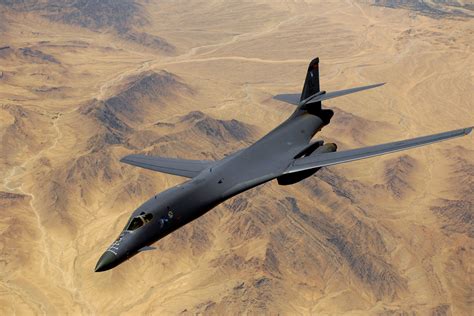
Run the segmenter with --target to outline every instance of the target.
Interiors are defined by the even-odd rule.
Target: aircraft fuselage
[[[334,113],[331,109],[323,109],[321,102],[333,98],[382,86],[383,83],[330,92],[320,91],[319,76],[319,59],[315,58],[310,62],[301,94],[282,94],[274,96],[275,99],[298,106],[288,119],[255,143],[218,161],[177,159],[134,154],[121,158],[122,162],[143,168],[190,178],[190,180],[167,190],[151,198],[133,212],[132,216],[117,240],[107,249],[97,263],[95,271],[104,271],[112,268],[141,251],[149,250],[151,244],[206,213],[219,204],[240,193],[276,178],[280,185],[292,185],[312,175],[322,167],[378,156],[467,135],[472,131],[473,127],[464,128],[405,140],[337,152],[336,144],[320,141],[310,142],[314,135],[323,127],[329,123]]]
[[[136,254],[141,250],[204,214],[226,200],[240,193],[278,177],[288,166],[288,161],[292,160],[298,153],[305,149],[316,132],[322,128],[324,124],[320,117],[304,113],[290,118],[251,146],[227,157],[204,170],[196,177],[152,197],[134,211],[128,224],[115,242],[104,253],[97,264],[96,271],[104,271],[112,268]],[[150,221],[135,229],[129,229],[132,220],[141,214],[145,217],[152,217]]]

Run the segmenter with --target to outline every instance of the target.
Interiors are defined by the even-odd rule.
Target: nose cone
[[[116,256],[111,252],[110,251],[106,251],[100,258],[95,268],[95,272],[100,272],[108,270],[116,266],[117,260]]]

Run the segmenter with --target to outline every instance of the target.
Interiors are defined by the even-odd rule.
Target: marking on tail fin
[[[316,57],[309,63],[306,76],[301,95],[300,101],[302,101],[315,94],[319,92],[320,91],[319,72],[319,59],[320,58]]]

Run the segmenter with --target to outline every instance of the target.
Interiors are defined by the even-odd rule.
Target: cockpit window
[[[135,230],[141,227],[152,220],[153,216],[151,213],[146,213],[148,214],[142,213],[141,214],[133,218],[132,219],[129,224],[126,230],[131,231]]]
[[[150,222],[153,217],[154,216],[150,213],[149,213],[145,215],[144,216],[143,218],[145,222],[146,223]]]

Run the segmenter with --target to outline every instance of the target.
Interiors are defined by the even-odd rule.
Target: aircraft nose
[[[116,257],[112,252],[108,251],[106,251],[100,258],[95,268],[95,272],[100,272],[108,270],[114,267],[114,263],[116,262]]]

